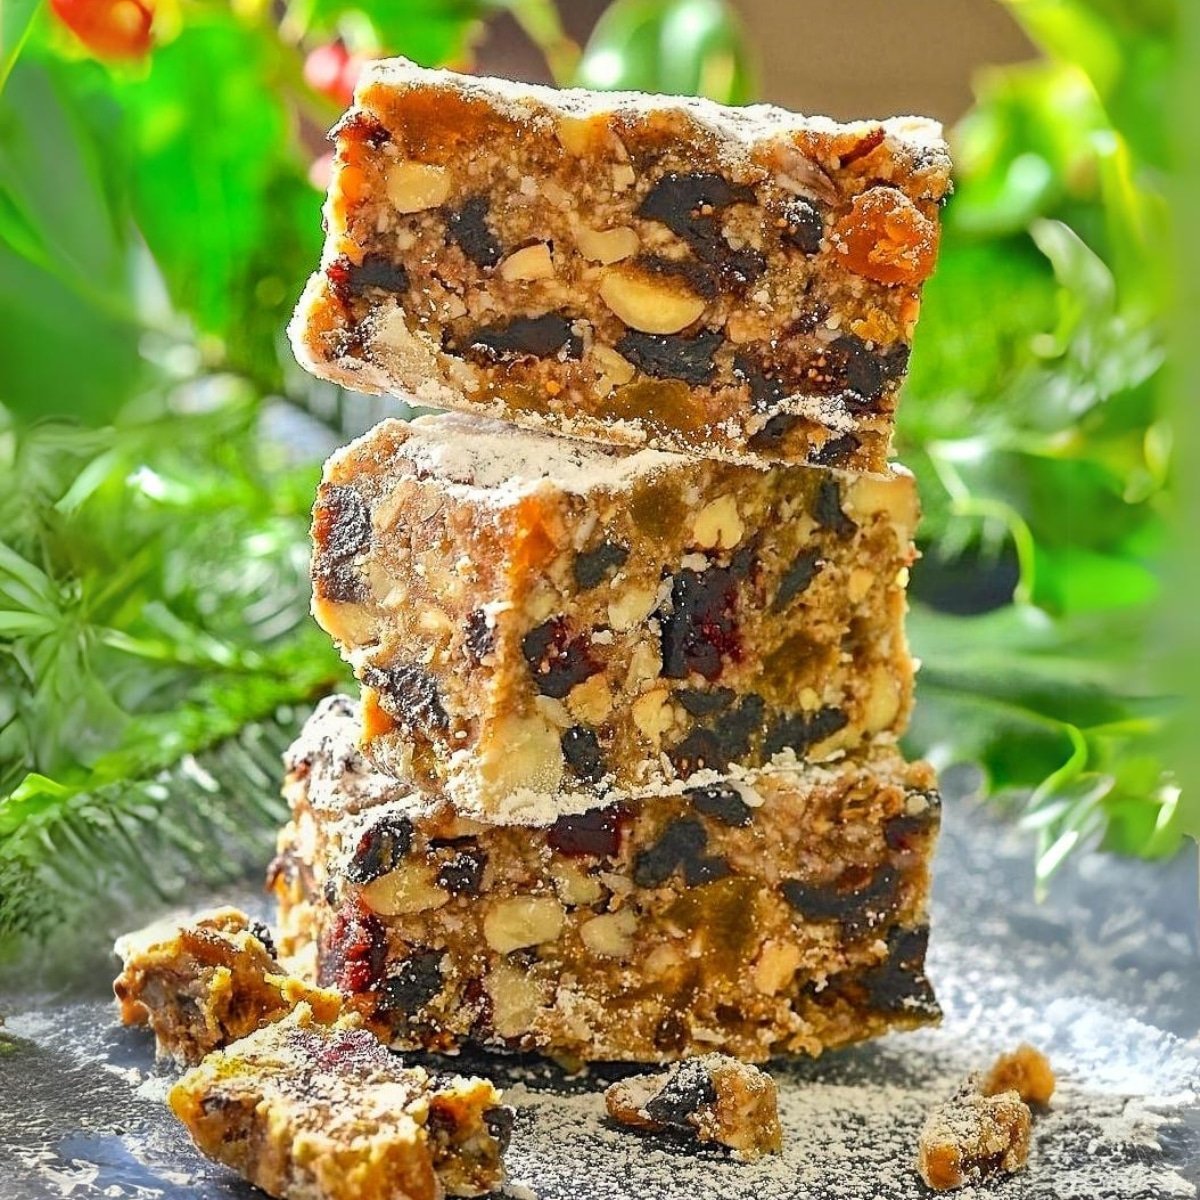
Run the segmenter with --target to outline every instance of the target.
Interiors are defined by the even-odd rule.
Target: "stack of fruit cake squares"
[[[719,1050],[749,1061],[831,1047],[938,1018],[925,970],[929,870],[940,810],[932,769],[905,761],[896,745],[910,715],[914,666],[903,631],[918,506],[913,477],[888,461],[895,408],[949,184],[949,155],[935,123],[913,117],[845,125],[762,106],[732,110],[701,100],[550,89],[422,69],[397,59],[371,66],[337,132],[325,251],[290,328],[298,358],[321,378],[451,412],[380,424],[329,460],[313,511],[314,614],[353,668],[362,696],[324,701],[288,755],[286,791],[293,811],[270,876],[281,907],[284,946],[392,1046],[450,1050],[467,1043],[541,1052],[564,1062],[672,1060]]]

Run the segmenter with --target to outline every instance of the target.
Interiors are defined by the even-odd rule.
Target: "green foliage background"
[[[271,436],[281,413],[300,412],[340,433],[341,396],[295,369],[281,335],[290,308],[319,252],[319,195],[307,176],[336,106],[304,83],[304,52],[338,34],[354,49],[406,54],[428,64],[466,61],[483,22],[506,9],[538,45],[559,81],[753,99],[754,63],[736,19],[720,0],[616,0],[580,55],[548,0],[293,1],[282,10],[261,0],[169,0],[156,6],[156,47],[142,63],[99,64],[34,0],[5,0],[0,11],[0,638],[0,948],[47,931],[100,896],[175,895],[192,881],[232,878],[263,857],[279,819],[277,756],[311,699],[343,678],[330,646],[307,618],[306,518],[324,444]],[[1173,706],[1161,693],[1149,642],[1170,526],[1173,429],[1162,349],[1172,300],[1166,185],[1173,165],[1167,113],[1185,17],[1173,0],[1006,0],[1045,55],[1039,62],[983,74],[975,108],[954,134],[959,176],[902,411],[901,455],[920,474],[927,510],[924,579],[962,578],[1014,563],[1013,602],[980,616],[952,616],[917,601],[911,634],[924,663],[912,751],[985,766],[992,794],[1039,829],[1044,876],[1082,839],[1145,855],[1167,855],[1200,826],[1194,800],[1168,771],[1163,738]]]

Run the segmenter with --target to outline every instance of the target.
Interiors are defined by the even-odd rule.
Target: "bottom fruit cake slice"
[[[930,865],[941,810],[932,769],[887,748],[825,764],[711,777],[535,826],[486,826],[377,773],[356,750],[357,712],[352,700],[325,700],[288,754],[286,790],[292,812],[268,880],[281,907],[281,954],[345,995],[347,1007],[392,1046],[448,1050],[466,1043],[545,1053],[568,1063],[598,1060],[667,1061],[717,1050],[750,1061],[831,1047],[937,1020],[940,1011],[924,971]]]

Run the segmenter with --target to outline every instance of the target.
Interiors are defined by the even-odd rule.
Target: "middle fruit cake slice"
[[[760,469],[646,449],[634,452],[533,433],[491,421],[444,414],[410,422],[386,421],[329,460],[314,512],[314,611],[363,684],[361,743],[379,768],[449,801],[460,813],[493,821],[540,821],[707,772],[828,759],[863,742],[886,743],[904,728],[911,701],[913,667],[904,638],[905,589],[919,510],[913,478],[900,468],[883,475],[849,475],[809,466]]]

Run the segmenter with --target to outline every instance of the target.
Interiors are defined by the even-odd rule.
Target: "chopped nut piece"
[[[539,242],[516,251],[503,260],[499,266],[499,274],[506,280],[520,280],[532,281],[554,277],[555,270],[550,248],[547,244]]]
[[[765,1072],[719,1053],[686,1060],[664,1074],[635,1076],[611,1085],[604,1094],[608,1115],[623,1124],[650,1132],[669,1131],[688,1135],[703,1143],[714,1142],[731,1148],[739,1158],[749,1161],[782,1150],[782,1132],[778,1117],[777,1092],[774,1081]]]
[[[403,214],[410,214],[439,206],[445,202],[451,191],[451,178],[447,169],[439,166],[409,161],[400,161],[390,167],[387,173],[386,195],[396,211]]]
[[[679,283],[660,276],[652,276],[618,268],[606,274],[599,286],[599,295],[607,306],[627,325],[646,333],[669,334],[682,330],[698,319],[705,309],[705,300],[691,292]]]
[[[498,953],[505,954],[518,949],[552,941],[559,935],[566,917],[559,900],[547,896],[518,896],[498,902],[488,910],[483,923],[484,935],[489,946]]]
[[[639,248],[639,240],[635,231],[626,225],[604,230],[595,230],[582,225],[577,232],[576,241],[581,253],[590,260],[606,265],[628,258],[636,254]]]
[[[736,501],[731,495],[714,499],[698,513],[693,526],[693,537],[696,545],[703,549],[731,549],[737,546],[744,534],[744,528],[738,513]]]
[[[584,923],[580,928],[580,936],[585,946],[595,954],[619,958],[627,957],[633,950],[633,938],[637,924],[636,914],[630,909],[626,908],[614,913],[603,914]]]

